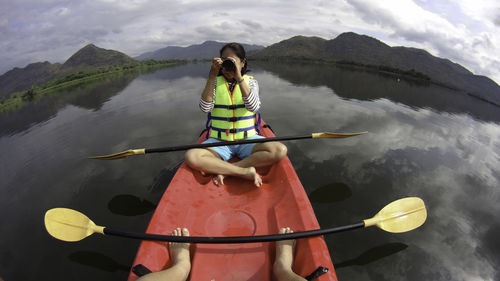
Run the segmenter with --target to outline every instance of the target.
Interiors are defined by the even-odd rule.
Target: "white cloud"
[[[500,15],[499,5],[492,1],[469,1],[465,0],[455,2],[439,1],[440,5],[435,1],[423,2],[407,0],[395,1],[373,1],[351,0],[350,3],[365,21],[381,28],[380,38],[392,45],[404,45],[425,48],[435,55],[447,58],[459,63],[475,73],[489,76],[496,81],[500,81],[500,38],[494,23],[495,7]]]
[[[354,31],[378,38],[390,44],[424,48],[436,55],[452,59],[478,74],[487,75],[500,82],[500,39],[498,33],[500,17],[500,6],[493,0],[474,1],[470,0],[450,1],[395,0],[389,1],[336,0],[332,1],[266,1],[242,2],[235,6],[233,1],[220,1],[215,4],[210,1],[162,1],[140,0],[119,1],[113,0],[87,1],[37,1],[33,0],[15,1],[0,0],[0,30],[2,37],[0,44],[0,73],[16,66],[21,67],[31,62],[48,60],[62,62],[79,48],[88,43],[93,43],[101,47],[116,49],[133,56],[170,45],[184,46],[201,43],[206,40],[233,41],[255,44],[268,45],[295,35],[317,36],[330,39],[345,31]]]

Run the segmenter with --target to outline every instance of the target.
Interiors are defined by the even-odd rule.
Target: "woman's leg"
[[[306,279],[296,274],[292,271],[293,257],[294,250],[295,244],[295,240],[282,240],[276,242],[276,259],[273,266],[273,272],[277,279],[277,281],[306,281]],[[279,234],[284,234],[294,232],[288,227],[286,228],[282,228],[279,230]]]
[[[283,144],[279,142],[267,142],[265,143],[259,143],[254,146],[251,154],[246,158],[238,162],[234,163],[236,166],[243,167],[259,167],[268,166],[278,162],[286,156],[287,152],[287,147]]]
[[[237,162],[233,163],[233,165],[243,168],[254,167],[259,167],[268,166],[278,162],[286,156],[287,152],[287,147],[279,142],[268,142],[266,143],[255,144],[249,156]],[[225,175],[221,174],[217,174],[213,181],[218,185],[223,183]]]
[[[167,281],[165,280],[174,281],[185,281],[189,275],[191,267],[189,247],[189,243],[176,243],[170,242],[168,247],[170,255],[173,261],[173,265],[169,268],[158,272],[150,273],[139,278],[137,281]],[[186,228],[182,229],[178,228],[173,231],[172,235],[177,236],[189,236],[189,232]]]
[[[227,176],[235,176],[247,179],[252,180],[257,187],[262,186],[262,180],[258,174],[253,166],[242,167],[223,161],[218,155],[215,151],[208,149],[198,149],[194,148],[187,151],[185,155],[185,160],[186,164],[192,168],[208,174],[213,174]]]

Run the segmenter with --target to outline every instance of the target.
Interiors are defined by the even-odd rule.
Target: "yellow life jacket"
[[[215,102],[214,107],[208,115],[207,125],[206,126],[208,130],[207,136],[227,141],[233,141],[247,138],[256,135],[258,132],[258,127],[257,114],[246,109],[240,88],[238,84],[235,85],[232,94],[230,91],[229,86],[224,76],[220,74],[217,78],[215,93]],[[242,78],[244,79],[244,83],[249,83],[250,76],[244,75]],[[260,120],[260,115],[258,119]]]

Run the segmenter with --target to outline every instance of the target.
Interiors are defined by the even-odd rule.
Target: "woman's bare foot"
[[[191,267],[190,258],[189,243],[185,243],[169,242],[168,246],[171,257],[173,260],[173,267],[177,267],[183,270],[186,274],[186,279],[189,274]],[[190,236],[189,232],[187,228],[176,228],[172,233],[173,236]]]
[[[138,281],[162,281],[166,280],[175,281],[186,281],[189,275],[191,267],[189,247],[189,243],[181,243],[169,242],[168,247],[171,258],[174,264],[169,268],[160,271],[147,274],[136,280]],[[181,228],[176,228],[172,233],[173,236],[189,236],[189,231],[185,228],[181,230]]]
[[[293,253],[295,244],[295,240],[281,240],[276,242],[276,259],[273,267],[278,267],[281,269],[291,269],[293,261]],[[293,233],[293,231],[288,227],[279,229],[279,234],[284,234]]]
[[[223,185],[224,185],[224,180],[225,176],[223,175],[216,175],[213,179],[214,183],[216,186]]]
[[[253,167],[250,167],[246,168],[246,174],[242,177],[248,179],[254,182],[255,186],[259,187],[262,186],[262,180],[260,176],[256,171],[257,170]]]
[[[278,281],[285,281],[306,280],[292,271],[293,257],[294,252],[295,248],[295,240],[282,240],[276,242],[276,258],[273,267],[273,271],[276,276]],[[288,227],[279,229],[279,234],[284,234],[293,233],[293,231]]]
[[[262,186],[262,180],[260,176],[256,171],[257,170],[253,167],[247,167],[249,168],[245,168],[245,174],[241,175],[242,178],[250,180],[258,187]],[[224,185],[224,181],[225,177],[224,175],[218,175],[213,178],[214,183],[216,186],[223,185]]]

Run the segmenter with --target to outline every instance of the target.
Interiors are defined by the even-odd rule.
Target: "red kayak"
[[[296,232],[320,228],[307,195],[288,157],[284,159],[265,170],[258,170],[263,180],[263,185],[257,189],[251,181],[230,177],[224,180],[225,185],[219,187],[214,184],[211,177],[202,176],[198,171],[194,171],[183,162],[162,197],[147,229],[147,233],[170,235],[176,227],[188,227],[191,236],[243,236],[276,234],[281,227],[289,227]],[[192,244],[191,249],[192,268],[188,281],[206,281],[214,279],[218,281],[244,281],[249,280],[262,281],[273,280],[272,271],[275,255],[275,243],[271,242],[242,244]],[[308,276],[320,266],[328,268],[328,272],[315,279],[320,281],[337,280],[329,252],[323,237],[297,239],[294,258],[293,271],[303,277]],[[153,272],[169,268],[171,263],[166,242],[143,241],[140,246],[132,268],[141,264]],[[271,129],[262,122],[262,135],[266,137],[275,137]],[[131,271],[128,280],[133,281],[139,277]],[[197,142],[205,140],[204,133]]]

